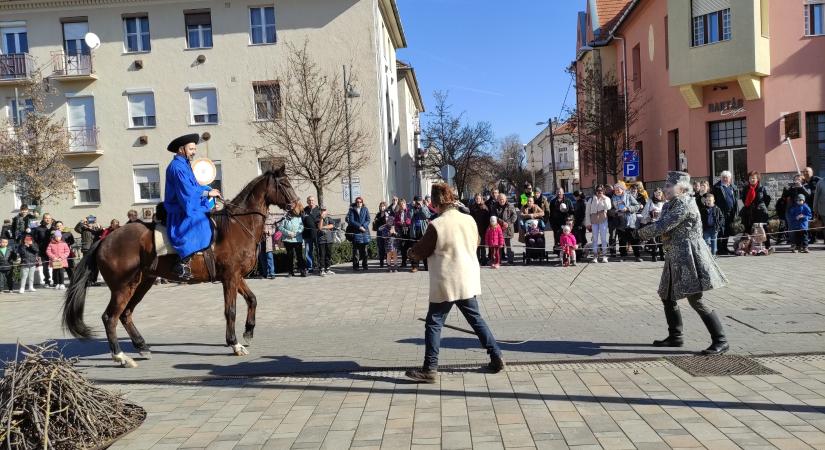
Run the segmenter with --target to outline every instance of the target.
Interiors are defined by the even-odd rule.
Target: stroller
[[[525,265],[529,265],[532,261],[536,261],[540,262],[549,260],[546,248],[545,234],[539,227],[538,220],[529,220],[525,222],[526,229],[524,241],[526,248],[523,257]]]

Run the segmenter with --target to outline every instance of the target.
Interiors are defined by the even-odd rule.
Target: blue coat
[[[303,222],[301,217],[288,214],[284,219],[279,227],[284,236],[282,238],[284,242],[295,243],[302,243],[304,239],[302,234],[304,230]],[[293,235],[289,236],[291,232]]]
[[[190,164],[184,156],[176,155],[166,169],[165,196],[164,205],[167,212],[167,227],[169,239],[171,244],[182,258],[188,257],[194,253],[208,247],[211,243],[212,235],[211,227],[207,214],[211,209],[212,202],[207,194],[212,188],[208,186],[201,186],[196,180]]]
[[[356,232],[353,237],[353,242],[357,244],[365,244],[369,243],[371,239],[369,230],[370,220],[370,214],[368,209],[366,206],[361,206],[360,215],[354,206],[348,212],[346,220],[349,225],[357,228],[359,227],[363,227],[365,231],[363,232]]]
[[[790,230],[808,230],[809,226],[809,222],[812,218],[812,212],[810,208],[807,204],[797,205],[799,204],[794,204],[788,211],[787,216],[787,220]],[[804,215],[802,219],[796,218],[800,215]]]

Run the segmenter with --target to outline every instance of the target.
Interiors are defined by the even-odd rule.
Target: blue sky
[[[409,47],[399,51],[398,58],[411,64],[415,68],[426,106],[433,103],[432,94],[435,90],[448,91],[456,112],[464,111],[471,121],[490,121],[498,139],[515,132],[526,143],[542,129],[534,124],[558,115],[570,81],[564,70],[574,58],[576,35],[576,13],[585,8],[585,0],[397,0]],[[575,93],[572,87],[567,100],[568,106],[574,103]]]

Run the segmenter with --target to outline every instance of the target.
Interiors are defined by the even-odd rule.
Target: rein
[[[260,237],[256,238],[246,225],[243,222],[236,219],[237,216],[257,215],[262,217],[265,221],[267,216],[259,211],[251,210],[241,206],[225,200],[221,198],[220,200],[226,208],[217,214],[223,213],[231,220],[233,220],[240,225],[242,229],[246,232],[246,234],[256,242],[258,242],[263,238],[263,230]],[[232,212],[229,208],[240,210],[240,212]]]

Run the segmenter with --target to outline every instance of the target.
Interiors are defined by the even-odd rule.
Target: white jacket
[[[612,203],[609,197],[605,196],[604,195],[601,199],[595,195],[589,199],[586,205],[585,222],[585,226],[591,226],[591,215],[601,211],[608,212],[612,207]]]

